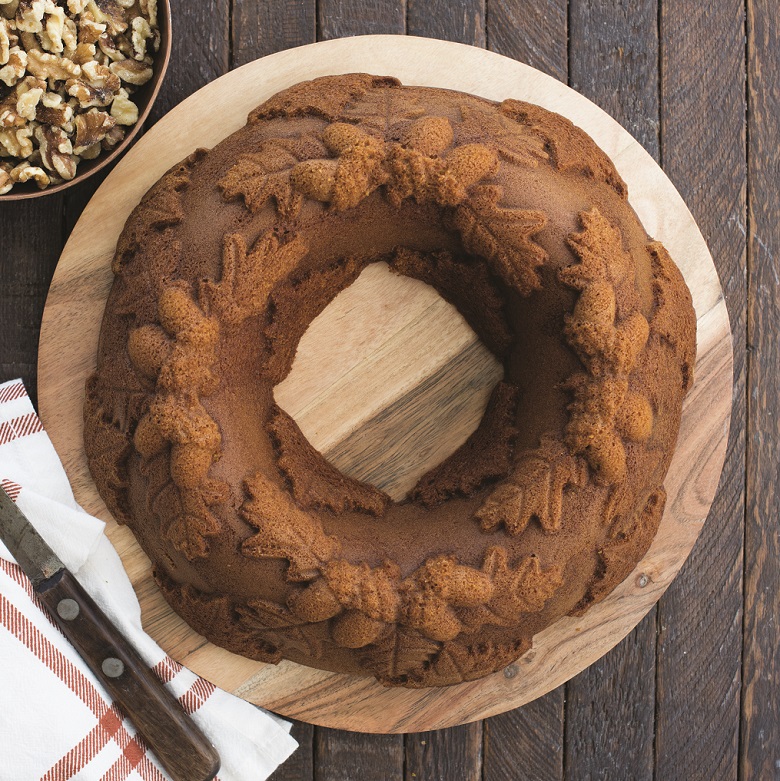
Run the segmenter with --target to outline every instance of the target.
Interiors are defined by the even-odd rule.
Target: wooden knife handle
[[[176,781],[206,781],[213,778],[219,769],[220,761],[217,752],[174,697],[148,667],[132,646],[116,628],[69,571],[63,570],[38,586],[38,592],[54,620],[106,689],[127,715],[168,774]]]

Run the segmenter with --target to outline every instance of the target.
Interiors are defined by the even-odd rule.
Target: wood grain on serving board
[[[85,211],[65,249],[50,292],[42,330],[39,371],[41,414],[84,507],[109,521],[108,531],[140,595],[147,630],[171,655],[224,688],[281,713],[320,724],[364,731],[391,732],[430,729],[466,722],[516,707],[545,693],[589,665],[622,639],[660,597],[690,552],[714,497],[724,456],[730,410],[732,358],[728,319],[717,275],[703,239],[680,196],[649,155],[620,126],[589,101],[538,71],[491,53],[440,41],[379,36],[335,41],[277,54],[247,65],[208,85],[167,115],[115,169]],[[111,281],[109,262],[123,222],[144,191],[168,168],[197,146],[211,146],[242,125],[248,111],[276,91],[307,77],[354,71],[395,74],[406,83],[454,88],[496,99],[513,97],[532,101],[567,116],[588,132],[611,157],[630,187],[630,200],[650,234],[662,240],[680,266],[693,293],[698,320],[696,383],[686,402],[679,444],[666,483],[669,498],[659,534],[637,570],[609,598],[580,618],[565,618],[535,638],[534,649],[508,670],[478,681],[436,690],[385,689],[372,680],[323,672],[285,662],[275,667],[242,659],[203,641],[168,608],[150,578],[149,565],[129,531],[111,522],[89,477],[81,444],[81,413],[84,380],[93,367],[101,313]],[[445,372],[463,360],[487,388],[495,368],[457,316],[442,309],[435,329],[439,336],[416,361],[400,361],[383,396],[367,395],[364,404],[352,403],[331,437],[339,388],[337,377],[326,389],[288,378],[286,405],[321,411],[312,413],[310,435],[314,441],[324,431],[323,452],[353,457],[349,435],[357,429],[372,430],[371,421],[393,404],[407,405],[418,422],[458,395],[465,372]],[[388,321],[386,338],[359,340],[349,358],[350,381],[365,382],[369,368],[400,356],[407,341],[430,335],[430,290],[407,279],[391,290],[389,305],[404,295],[404,310],[418,306],[420,318]],[[308,344],[303,340],[295,371],[317,352],[322,366],[329,366],[326,337],[347,316],[356,329],[368,329],[373,318],[360,322],[361,302],[381,300],[398,280],[377,267],[325,310]],[[437,372],[446,378],[440,392],[428,398],[434,409],[419,404],[419,389]],[[373,456],[357,459],[360,469],[381,456],[378,449]],[[478,398],[471,411],[474,426],[481,412]],[[427,465],[417,462],[418,475]],[[93,225],[104,228],[96,237]]]

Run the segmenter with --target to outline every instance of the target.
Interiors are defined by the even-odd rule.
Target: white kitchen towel
[[[21,380],[0,385],[0,482],[61,559],[177,698],[216,747],[221,757],[220,781],[262,781],[297,748],[287,722],[221,690],[168,657],[142,629],[139,604],[118,555],[103,533],[103,522],[86,514],[77,505],[58,457],[33,408]],[[50,619],[34,594],[31,585],[0,542],[0,781],[164,781],[167,777],[132,726]]]

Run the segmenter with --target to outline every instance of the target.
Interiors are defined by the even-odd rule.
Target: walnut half
[[[152,78],[153,72],[150,62],[146,60],[140,61],[132,59],[126,59],[112,63],[109,67],[111,71],[119,77],[122,81],[135,86],[139,86],[144,84]]]
[[[84,114],[78,115],[75,120],[76,131],[73,149],[73,153],[77,155],[83,155],[84,151],[94,146],[103,140],[107,134],[116,124],[116,119],[104,112],[94,108]]]
[[[71,141],[60,128],[40,126],[35,129],[35,137],[38,142],[42,162],[48,170],[57,174],[64,180],[69,181],[75,177],[77,161],[73,153],[73,147]]]
[[[137,105],[130,99],[126,90],[121,89],[111,105],[111,116],[115,119],[118,124],[125,126],[133,126],[138,120],[139,113]]]
[[[9,176],[13,183],[23,183],[33,179],[40,189],[44,189],[51,183],[51,178],[42,168],[23,162],[11,170]]]

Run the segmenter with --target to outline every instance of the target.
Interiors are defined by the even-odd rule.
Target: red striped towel
[[[289,734],[289,724],[219,689],[168,657],[141,628],[139,604],[118,556],[103,533],[103,523],[79,510],[61,465],[20,380],[0,385],[0,484],[30,518],[55,551],[176,696],[216,746],[222,759],[221,781],[263,781],[297,746]],[[167,777],[136,732],[43,610],[28,581],[0,542],[0,779],[12,781],[71,781],[164,781]]]

